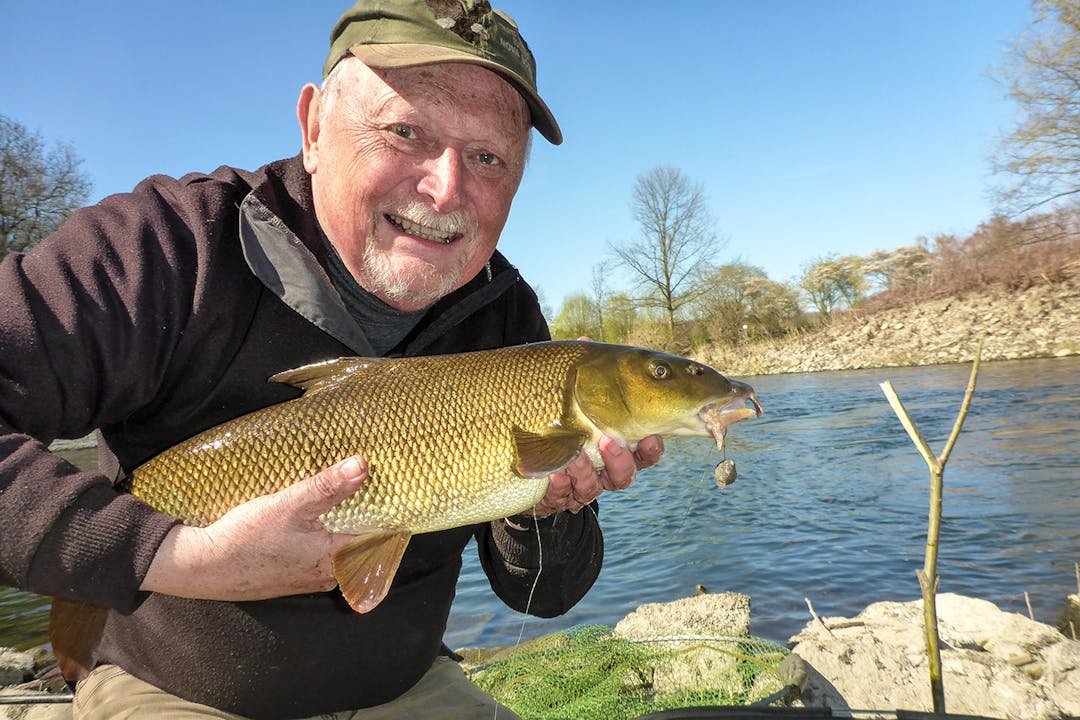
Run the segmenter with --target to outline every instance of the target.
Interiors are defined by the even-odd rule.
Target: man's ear
[[[301,128],[302,138],[303,161],[305,168],[309,174],[313,174],[316,170],[318,162],[318,144],[320,129],[320,115],[321,91],[313,84],[309,83],[302,88],[297,105],[297,117]]]

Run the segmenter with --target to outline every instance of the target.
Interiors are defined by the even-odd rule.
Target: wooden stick
[[[929,446],[911,419],[903,404],[896,393],[890,381],[887,380],[880,385],[895,413],[932,472],[936,469],[938,463]]]
[[[809,611],[812,616],[831,636],[836,637],[832,631],[824,621],[817,615],[809,598],[805,597],[804,599],[808,607]]]
[[[931,475],[930,504],[924,566],[917,574],[923,598],[924,622],[933,708],[936,713],[945,713],[945,703],[936,600],[936,595],[940,580],[937,574],[938,550],[942,512],[943,480],[944,468],[960,433],[973,396],[981,355],[982,345],[980,341],[960,410],[944,449],[940,456],[935,456],[907,412],[890,382],[886,381],[880,385],[891,406],[929,468]]]
[[[977,375],[981,361],[982,341],[979,342],[968,383],[959,413],[951,434],[944,449],[938,459],[942,467],[946,464],[959,435],[970,406],[974,393]]]
[[[1032,620],[1035,620],[1030,600],[1029,593],[1025,590],[1024,594],[1029,614],[1029,618]]]

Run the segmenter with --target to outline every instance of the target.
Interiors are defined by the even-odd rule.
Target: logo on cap
[[[436,21],[439,26],[456,34],[467,42],[480,48],[483,42],[489,38],[483,22],[492,11],[490,4],[485,0],[479,0],[475,3],[471,0],[425,0],[436,16]]]

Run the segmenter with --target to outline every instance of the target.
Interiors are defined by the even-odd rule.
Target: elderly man
[[[250,172],[226,167],[177,179],[159,176],[74,214],[63,228],[27,255],[8,256],[0,269],[0,583],[109,609],[90,673],[77,686],[75,717],[298,718],[327,714],[339,718],[513,717],[467,681],[442,641],[465,546],[474,537],[494,592],[512,607],[541,616],[563,614],[583,596],[599,573],[603,550],[594,499],[604,491],[624,488],[663,452],[659,438],[646,438],[634,455],[613,441],[600,445],[606,469],[598,473],[584,455],[555,476],[534,514],[413,537],[386,601],[366,616],[351,612],[335,588],[328,557],[351,538],[326,532],[316,517],[357,490],[367,471],[362,458],[351,458],[275,495],[245,503],[204,529],[184,526],[113,487],[133,468],[179,440],[232,417],[295,396],[295,389],[265,381],[276,372],[337,356],[438,354],[546,340],[549,336],[534,293],[495,248],[525,168],[531,126],[557,145],[562,133],[536,89],[534,61],[514,22],[481,0],[364,0],[344,14],[334,29],[322,87],[304,86],[297,105],[303,153]],[[100,472],[82,472],[47,451],[48,441],[99,431]],[[79,645],[79,622],[60,628],[59,640]]]

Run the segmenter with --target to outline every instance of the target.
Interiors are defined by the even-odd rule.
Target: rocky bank
[[[72,716],[70,696],[55,666],[55,656],[43,648],[21,651],[0,647],[0,720],[70,720]]]
[[[783,339],[750,343],[734,348],[707,347],[697,353],[698,359],[735,376],[968,362],[973,360],[979,343],[983,343],[982,360],[997,360],[1080,355],[1080,278],[1072,277],[1058,283],[1041,283],[1022,290],[999,288],[932,300],[870,314],[851,311],[818,330]]]
[[[988,601],[952,594],[940,594],[937,599],[947,711],[952,714],[1016,720],[1059,720],[1080,715],[1080,641],[1067,638],[1055,628],[1014,613],[1004,612]],[[921,600],[903,603],[885,602],[872,604],[856,617],[812,619],[790,642],[794,656],[781,665],[782,681],[800,687],[797,705],[831,708],[834,717],[895,717],[895,710],[932,711],[921,607]],[[704,594],[668,603],[643,605],[617,624],[615,635],[628,638],[746,634],[750,626],[751,598],[735,593]],[[0,720],[68,720],[71,716],[70,704],[3,704],[3,694],[26,694],[26,686],[0,690]],[[0,650],[0,682],[24,682],[49,658]],[[463,650],[467,667],[494,659],[506,650]],[[666,668],[671,683],[702,680],[695,668]],[[516,649],[543,642],[543,637]]]
[[[1080,642],[1067,638],[1055,628],[1014,613],[1003,612],[990,602],[953,594],[940,594],[937,599],[946,711],[952,713],[1018,720],[1038,720],[1080,716]],[[921,600],[906,603],[888,602],[874,603],[854,618],[827,618],[808,624],[802,632],[791,639],[793,651],[807,663],[808,676],[802,691],[802,702],[809,706],[826,706],[836,710],[932,710],[927,656]]]

